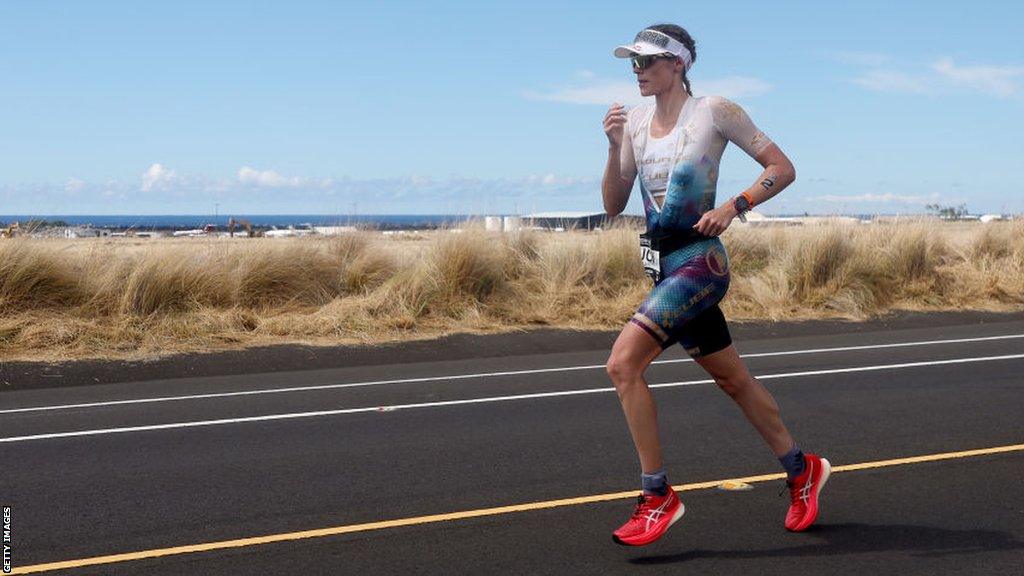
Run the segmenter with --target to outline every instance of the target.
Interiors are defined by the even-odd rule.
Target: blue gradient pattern
[[[681,328],[691,319],[722,300],[728,289],[730,278],[728,259],[724,246],[718,236],[697,241],[668,254],[661,254],[661,279],[640,306],[632,321],[649,333],[664,345],[677,338],[687,349],[692,345]],[[711,162],[705,156],[698,162],[681,162],[673,169],[662,209],[658,210],[640,178],[641,191],[645,207],[648,232],[666,234],[683,233],[692,229],[704,212],[714,207],[715,192],[713,180],[710,176]]]
[[[648,233],[690,232],[703,213],[713,208],[715,203],[715,185],[709,176],[714,164],[704,155],[699,161],[681,161],[673,168],[669,181],[664,202],[660,211],[654,203],[641,178],[639,179],[645,211]]]

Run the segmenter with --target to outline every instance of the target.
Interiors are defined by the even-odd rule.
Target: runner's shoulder
[[[720,95],[704,95],[696,98],[698,102],[703,102],[707,105],[716,108],[735,106],[735,102],[727,97]]]
[[[708,95],[701,97],[704,104],[711,110],[714,121],[718,124],[723,121],[728,121],[746,113],[741,106],[729,98],[719,95]]]

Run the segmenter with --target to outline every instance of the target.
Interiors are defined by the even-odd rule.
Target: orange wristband
[[[753,199],[749,192],[745,191],[741,194],[748,202],[751,209],[755,204]]]

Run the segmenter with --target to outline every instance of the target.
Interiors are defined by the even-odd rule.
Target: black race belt
[[[640,244],[641,260],[647,275],[657,284],[661,280],[660,258],[690,244],[703,240],[711,238],[702,234],[695,230],[686,232],[669,234],[661,232],[657,233],[644,233],[640,235]]]

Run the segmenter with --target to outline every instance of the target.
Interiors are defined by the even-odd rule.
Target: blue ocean
[[[444,227],[464,222],[473,217],[468,215],[328,215],[321,214],[275,215],[246,215],[234,214],[229,217],[250,221],[253,226],[262,228],[312,225],[317,226],[355,226],[384,229],[416,229]],[[90,226],[100,228],[146,230],[189,229],[201,228],[208,224],[213,224],[219,227],[227,227],[229,215],[37,215],[0,215],[0,223],[21,222],[32,220],[60,221],[72,226]]]

